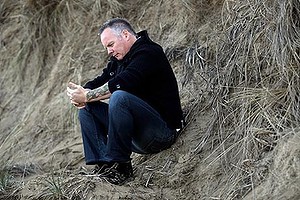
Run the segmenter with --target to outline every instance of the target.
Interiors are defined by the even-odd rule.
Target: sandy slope
[[[187,63],[195,49],[205,53],[208,48],[214,49],[217,38],[214,31],[219,28],[218,23],[222,18],[222,9],[227,8],[224,0],[158,1],[144,1],[140,0],[128,1],[79,1],[73,4],[64,0],[57,8],[56,13],[51,13],[53,4],[45,9],[41,9],[46,1],[17,1],[3,0],[0,4],[1,17],[0,100],[0,149],[1,165],[9,169],[15,187],[0,190],[0,199],[16,199],[19,195],[23,199],[79,199],[83,198],[88,199],[244,199],[300,199],[300,144],[299,130],[283,130],[281,136],[282,140],[271,150],[263,152],[258,160],[246,160],[242,163],[227,163],[228,157],[235,157],[232,152],[224,153],[224,148],[234,144],[229,143],[223,144],[219,137],[209,126],[216,115],[215,108],[209,107],[210,91],[203,88],[204,82],[196,69],[193,77],[187,72],[194,71]],[[71,80],[82,83],[98,74],[107,59],[105,51],[101,49],[97,35],[97,27],[106,19],[115,16],[123,16],[135,22],[137,30],[148,29],[150,36],[163,45],[169,55],[180,86],[183,107],[188,116],[189,123],[175,144],[169,149],[155,155],[132,155],[136,179],[122,186],[113,186],[95,177],[88,177],[78,174],[85,168],[91,168],[84,164],[79,124],[77,118],[77,110],[69,104],[65,91],[66,83]],[[61,194],[56,190],[54,186],[59,186]],[[0,178],[4,179],[1,172]]]

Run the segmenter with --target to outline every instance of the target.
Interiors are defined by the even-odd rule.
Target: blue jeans
[[[101,102],[92,102],[87,104],[85,108],[79,110],[79,118],[81,127],[83,142],[86,164],[94,164],[105,161],[108,162],[125,162],[130,160],[130,156],[132,152],[143,154],[156,153],[168,148],[176,141],[176,130],[169,129],[166,123],[161,117],[158,112],[144,101],[137,97],[125,91],[117,90],[111,96],[108,104]]]

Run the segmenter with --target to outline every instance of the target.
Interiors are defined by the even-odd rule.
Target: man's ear
[[[129,34],[128,30],[124,29],[122,32],[122,34],[126,40],[129,40],[129,36],[130,32]]]

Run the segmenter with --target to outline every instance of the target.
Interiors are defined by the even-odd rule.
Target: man
[[[80,108],[79,113],[84,149],[86,165],[96,165],[95,173],[104,178],[111,183],[119,185],[133,177],[133,172],[130,155],[134,152],[143,154],[156,153],[168,148],[175,142],[178,132],[182,127],[183,119],[177,83],[174,74],[161,46],[153,42],[148,36],[146,31],[142,31],[136,34],[129,22],[123,19],[117,18],[108,21],[100,28],[99,33],[101,42],[108,52],[110,59],[102,74],[90,81],[86,83],[83,87],[70,82],[67,89],[70,97],[71,103]],[[102,100],[109,98],[109,104],[102,102]]]

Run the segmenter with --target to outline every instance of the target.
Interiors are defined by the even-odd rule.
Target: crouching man
[[[81,127],[86,165],[95,165],[93,172],[113,184],[120,185],[133,178],[133,171],[131,161],[131,156],[132,152],[143,154],[150,154],[159,152],[170,147],[175,141],[178,134],[178,130],[182,128],[183,118],[176,78],[161,46],[151,40],[146,31],[136,33],[127,20],[118,18],[114,18],[103,24],[99,31],[101,42],[106,49],[110,57],[109,61],[101,74],[92,80],[81,86],[71,82],[68,84],[67,93],[69,95],[71,103],[79,108],[79,118]],[[109,104],[101,101],[109,98]]]

